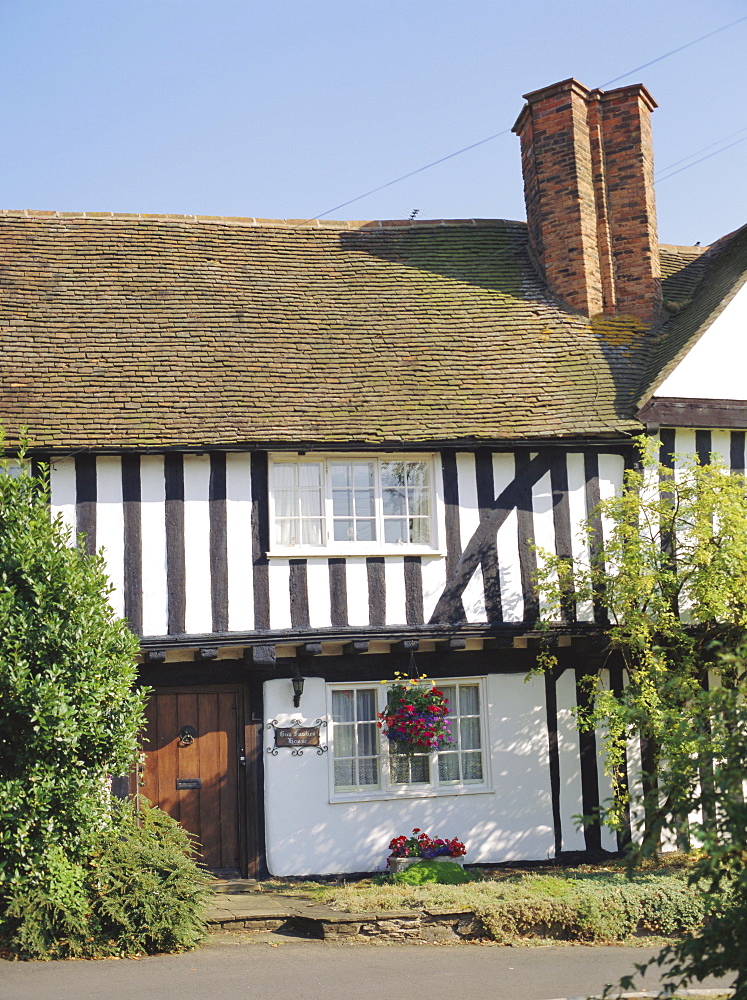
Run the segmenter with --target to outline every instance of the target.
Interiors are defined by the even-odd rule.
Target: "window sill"
[[[390,789],[367,793],[360,792],[331,794],[329,800],[330,804],[371,801],[392,801],[402,799],[412,799],[446,797],[452,797],[468,795],[490,795],[495,794],[495,789],[482,785],[473,787],[466,786],[438,789],[431,788],[425,789],[406,788],[399,792]]]

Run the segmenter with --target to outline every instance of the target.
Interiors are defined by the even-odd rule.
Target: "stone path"
[[[444,942],[462,940],[475,940],[483,935],[479,920],[470,911],[440,910],[395,910],[361,913],[344,913],[319,903],[310,895],[290,895],[262,890],[256,882],[246,881],[220,882],[208,910],[207,921],[212,927],[226,930],[245,929],[261,933],[278,931],[327,941],[359,943],[369,940]]]

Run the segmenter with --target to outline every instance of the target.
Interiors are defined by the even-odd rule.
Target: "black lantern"
[[[292,677],[292,684],[294,695],[293,701],[294,707],[298,708],[300,704],[300,700],[304,689],[304,680],[300,673],[300,668],[296,665],[294,665]]]

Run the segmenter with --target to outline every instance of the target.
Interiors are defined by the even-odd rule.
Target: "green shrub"
[[[402,871],[394,873],[391,878],[396,884],[415,885],[433,883],[447,885],[457,885],[471,881],[471,876],[459,865],[453,862],[439,862],[426,860],[415,864]]]
[[[76,543],[60,519],[50,519],[48,482],[27,472],[10,476],[7,462],[0,459],[0,823],[0,945],[9,956],[41,958],[131,954],[193,947],[203,931],[201,908],[208,892],[208,880],[193,861],[188,836],[162,812],[148,808],[137,819],[129,808],[114,809],[109,793],[109,776],[128,773],[137,755],[145,692],[135,690],[138,642],[107,600],[111,590],[102,556],[88,554],[82,538]]]
[[[127,773],[137,753],[139,731],[143,725],[144,693],[135,691],[137,642],[124,621],[117,619],[107,598],[111,588],[101,555],[88,555],[83,544],[76,545],[60,519],[50,519],[48,484],[24,472],[18,476],[8,475],[8,464],[0,458],[0,755],[0,915],[13,892],[25,885],[42,892],[60,870],[49,845],[58,845],[70,863],[82,863],[109,813],[108,776]],[[49,879],[42,873],[49,862]]]
[[[404,879],[421,866],[416,865],[378,885],[351,885],[334,889],[328,902],[340,909],[357,912],[369,909],[439,908],[470,910],[480,917],[488,937],[503,943],[538,937],[603,944],[623,941],[637,934],[664,936],[680,935],[700,929],[728,906],[728,898],[706,895],[698,886],[688,884],[688,870],[637,874],[630,880],[622,870],[617,872],[507,875],[503,873],[496,879],[485,878],[462,885],[428,884],[417,876]],[[480,878],[467,871],[466,879]]]
[[[85,864],[66,861],[60,849],[49,850],[42,871],[12,896],[3,925],[2,942],[6,954],[18,958],[106,957],[184,950],[195,946],[204,934],[204,910],[213,879],[196,864],[188,834],[173,820],[157,808],[145,807],[138,815],[127,804],[118,811],[111,825],[101,831]]]

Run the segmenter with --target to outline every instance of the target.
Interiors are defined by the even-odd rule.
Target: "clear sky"
[[[12,208],[308,218],[513,124],[522,106],[522,94],[571,76],[594,88],[747,14],[742,0],[486,0],[0,0],[0,136],[0,207]],[[747,222],[747,140],[747,19],[738,24],[616,83],[644,82],[660,106],[653,116],[657,170],[736,142],[727,150],[656,184],[661,242],[704,245]],[[525,217],[517,139],[511,132],[332,214],[331,219],[406,218],[417,208],[420,218]]]

